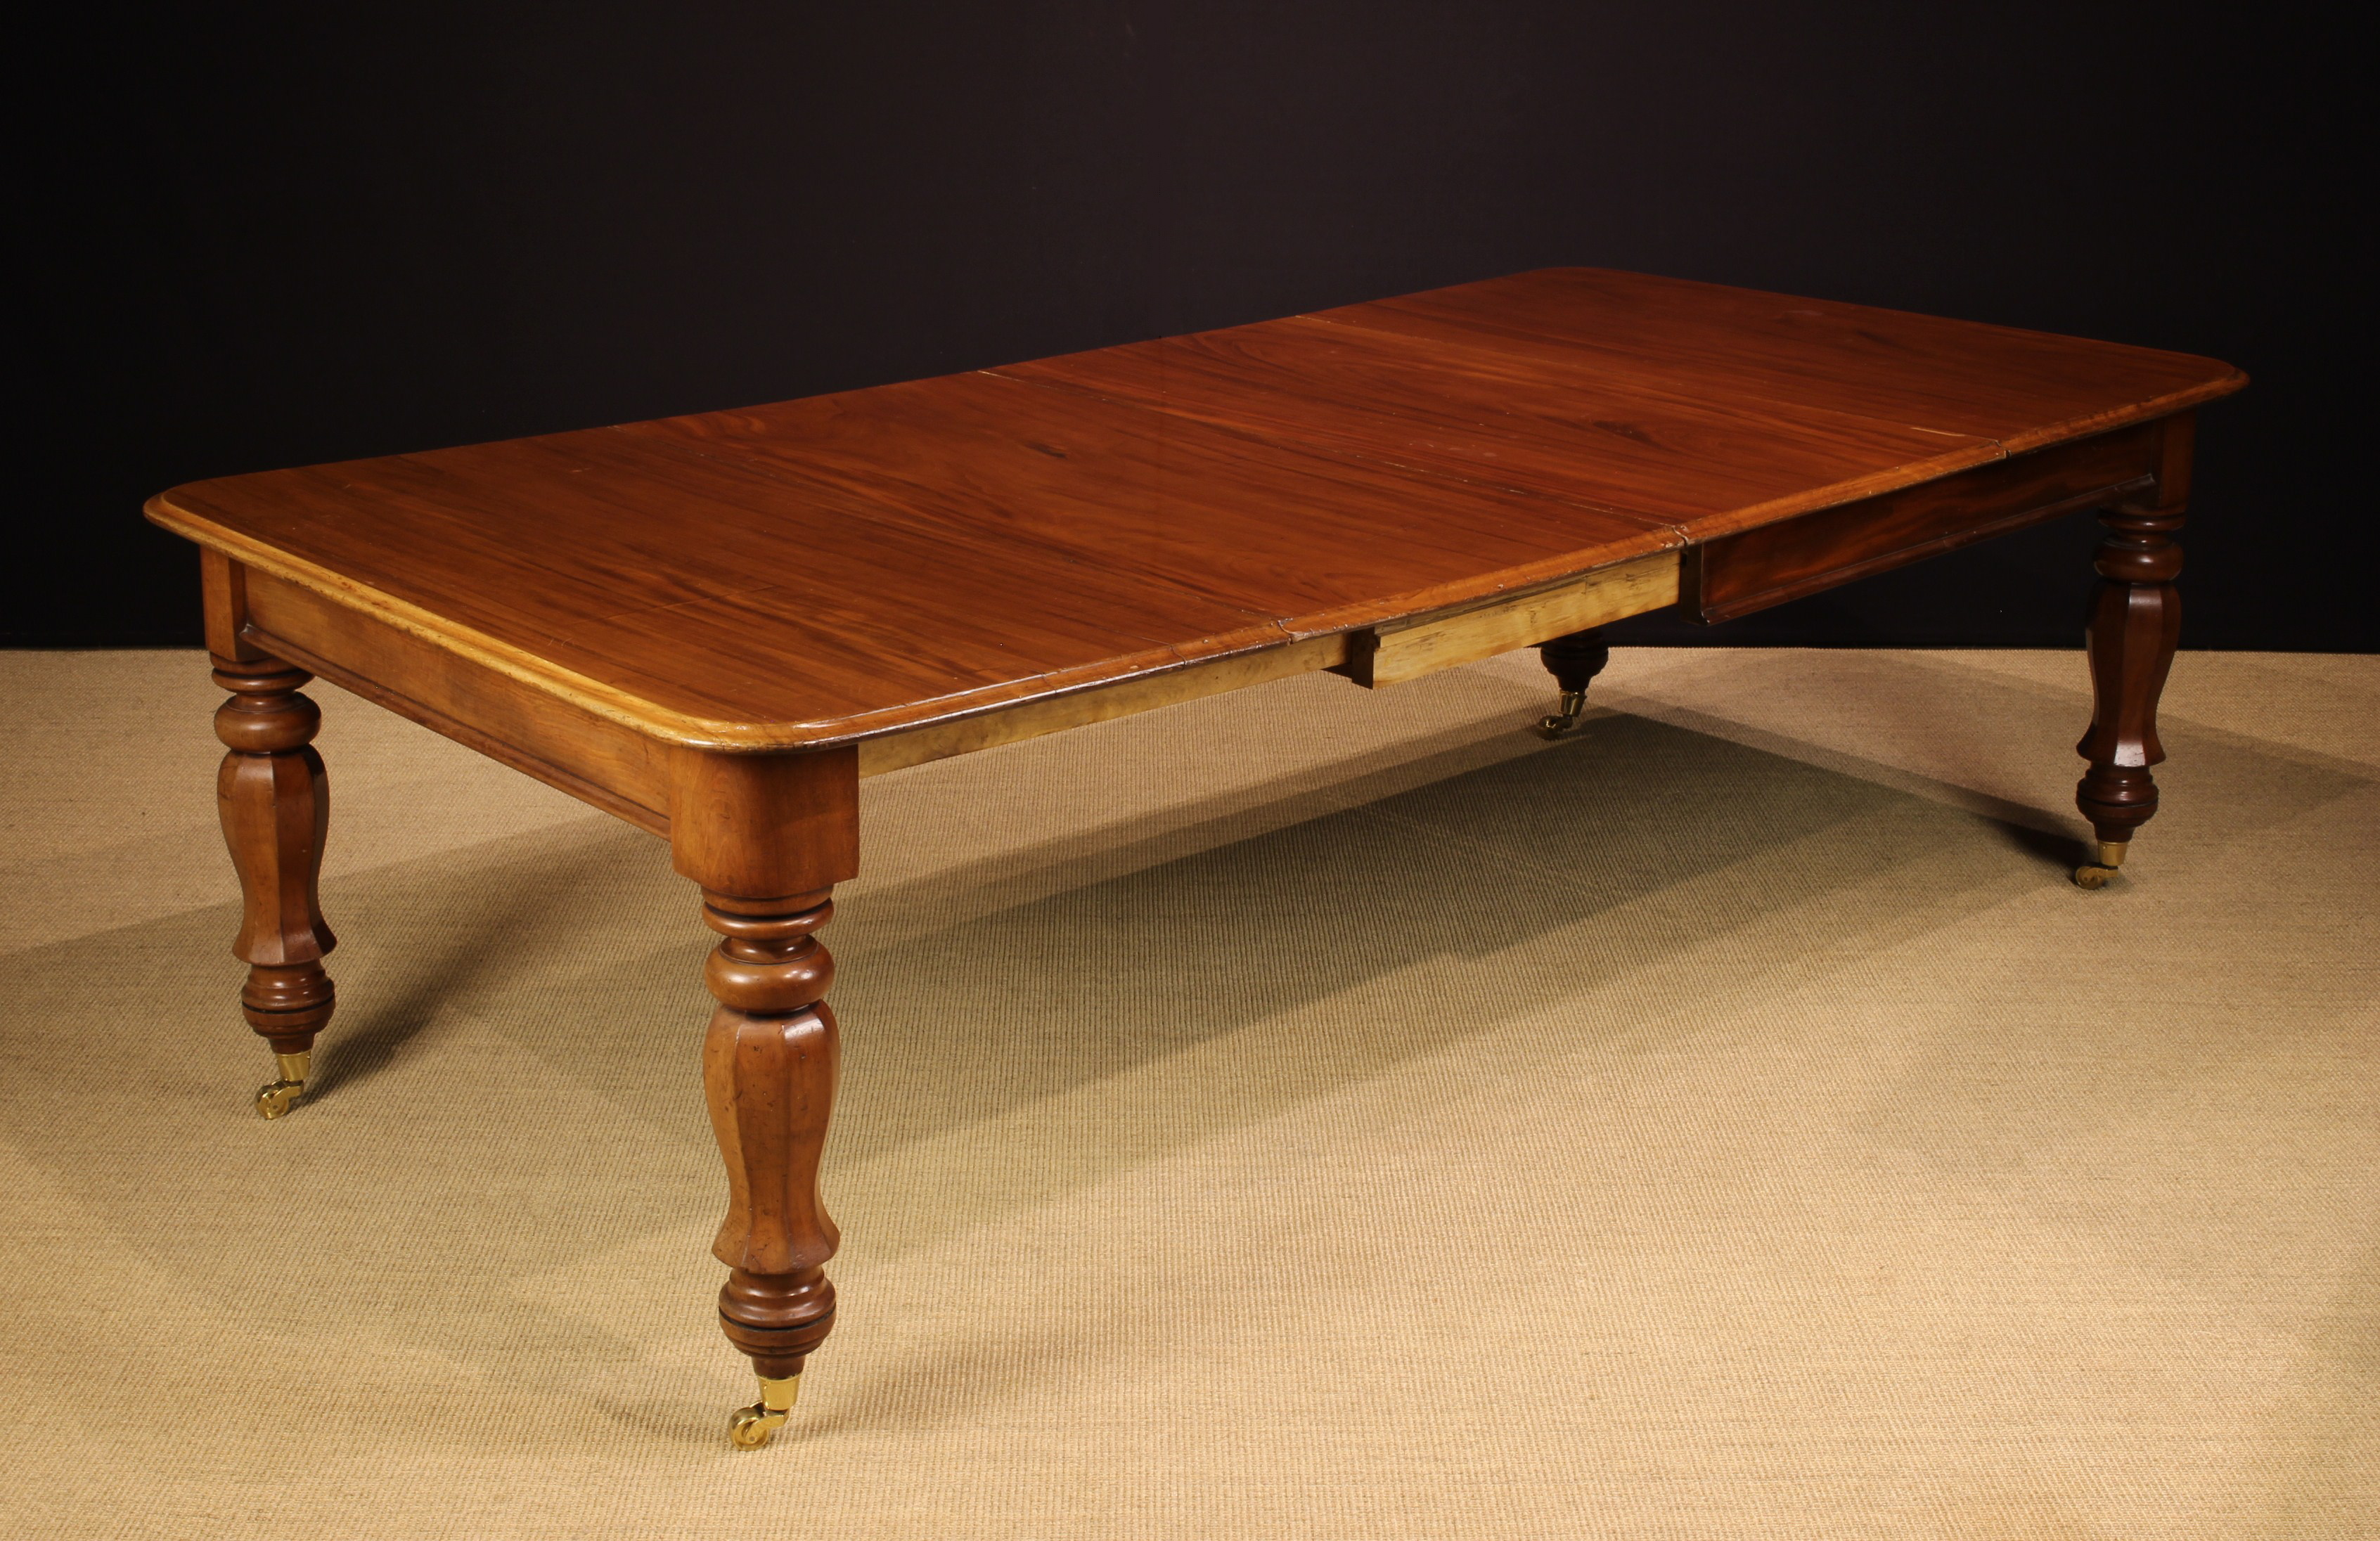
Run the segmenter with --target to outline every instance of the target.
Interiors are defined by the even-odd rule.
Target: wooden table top
[[[744,409],[191,483],[151,500],[152,519],[210,548],[669,740],[791,748],[830,745],[1475,601],[1871,495],[2190,406],[2238,390],[2245,377],[2209,358],[1598,269],[1561,269],[1044,361]]]

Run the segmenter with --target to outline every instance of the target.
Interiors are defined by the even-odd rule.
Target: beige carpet
[[[832,929],[848,1056],[827,1192],[844,1230],[839,1324],[774,1448],[735,1453],[722,1426],[750,1384],[711,1317],[722,1183],[698,1095],[703,932],[661,843],[322,686],[335,807],[327,904],[344,940],[317,1098],[272,1126],[247,1110],[268,1059],[237,1017],[234,888],[212,820],[212,689],[195,653],[0,655],[6,784],[0,1529],[12,1535],[158,1537],[2367,1537],[2380,1533],[2379,660],[2186,655],[2168,697],[2167,806],[2114,889],[2071,888],[2073,741],[2087,713],[2079,660],[2054,654],[1622,651],[1578,741],[1548,747],[1520,731],[1548,694],[1527,655],[1372,694],[1321,675],[868,783],[866,865]]]

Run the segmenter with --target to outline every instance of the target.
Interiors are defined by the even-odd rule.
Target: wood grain
[[[674,868],[709,891],[760,898],[828,889],[858,874],[857,747],[848,745],[823,750],[740,755],[680,746],[673,752],[670,824]]]
[[[819,1194],[818,1175],[839,1071],[837,1024],[823,1000],[832,977],[832,960],[814,935],[832,916],[829,894],[823,892],[759,901],[705,891],[702,916],[723,938],[706,966],[706,983],[719,1001],[703,1042],[705,1097],[728,1176],[728,1207],[711,1250],[732,1270],[718,1297],[722,1329],[763,1377],[796,1376],[833,1325],[834,1292],[823,1270],[841,1237]]]
[[[1945,318],[1609,270],[1551,269],[1317,313],[1332,323],[1390,333],[1420,345],[1492,337],[1504,346],[1551,347],[1565,356],[1587,355],[1616,373],[1702,398],[1791,402],[1912,427],[1993,440],[2010,455],[2175,412],[2238,391],[2246,377],[2227,364],[2204,358]]]
[[[1903,543],[1791,579],[1833,582],[1998,527],[1949,528],[1947,513],[1999,460],[2166,417],[2240,387],[2237,370],[2188,356],[1599,270],[1553,270],[1182,339],[760,407],[196,483],[152,499],[150,516],[237,564],[630,733],[693,748],[769,753],[856,744],[1334,636],[1379,635],[1639,559],[1864,504],[1862,511],[1768,547],[1846,548],[1867,520]],[[556,735],[515,704],[494,727],[398,688],[394,696],[524,755],[650,818],[651,777],[585,770],[516,741]],[[1925,532],[1914,493],[1944,486]],[[1750,560],[1749,544],[1689,573]],[[372,676],[319,647],[315,662]]]
[[[728,1177],[728,1207],[712,1251],[731,1270],[718,1298],[722,1329],[765,1377],[793,1377],[833,1326],[834,1292],[822,1269],[840,1240],[817,1188],[835,1086],[839,1053],[836,1023],[824,1000],[832,979],[832,958],[815,935],[832,917],[831,888],[858,870],[857,749],[847,746],[807,753],[732,754],[679,746],[674,751],[670,827],[674,868],[701,886],[703,922],[723,939],[706,962],[705,983],[718,1003],[703,1041],[703,1078],[708,1106]]]
[[[1660,552],[1512,599],[1359,633],[1353,638],[1343,671],[1358,684],[1377,688],[1586,630],[1675,603],[1679,596],[1679,559],[1675,552]]]
[[[283,578],[241,570],[249,619],[243,636],[346,689],[656,834],[668,832],[670,746],[554,694],[523,687],[511,678]]]
[[[1515,346],[1508,340],[1449,331],[1420,348],[1404,336],[1309,318],[1292,319],[1004,368],[998,374],[1147,406],[1281,443],[1309,443],[1467,481],[1511,487],[1682,529],[1726,514],[1757,522],[1929,479],[2002,456],[1990,439],[1927,431],[1791,402],[1678,390],[1635,377],[1581,349]]]
[[[278,546],[233,552],[267,571],[299,548],[284,575],[306,587],[369,589],[417,624],[443,617],[466,647],[492,639],[530,684],[542,665],[610,694],[590,710],[650,707],[636,724],[660,736],[738,748],[823,746],[1265,647],[1480,596],[1676,543],[1645,524],[1507,491],[1438,481],[1417,494],[1395,469],[1277,448],[1150,412],[972,375],[738,414],[524,443],[502,459],[477,449],[295,474],[314,481],[242,489]],[[221,487],[174,493],[165,520],[227,526]],[[344,523],[308,513],[328,503],[353,516]]]
[[[860,777],[1323,667],[1376,687],[1535,643],[1566,697],[1544,731],[1563,732],[1608,653],[1602,624],[1680,601],[1711,619],[1743,613],[2084,504],[2111,503],[2088,642],[2096,705],[2078,803],[2104,842],[2121,840],[2155,811],[2156,700],[2177,638],[2179,549],[2194,406],[2240,387],[2237,370],[2183,355],[1598,270],[1552,270],[1277,322],[804,401],[194,483],[152,499],[149,516],[202,546],[208,641],[223,685],[223,825],[243,883],[248,1019],[279,1049],[304,1049],[334,1007],[317,889],[328,797],[304,684],[310,669],[667,838],[713,932],[702,1081],[727,1179],[722,1328],[766,1378],[795,1376],[833,1326],[836,1232],[817,1184],[839,1070],[825,926],[833,887],[858,873]]]
[[[252,1029],[281,1053],[305,1052],[334,1013],[336,991],[322,963],[337,942],[320,908],[319,883],[329,811],[325,768],[311,741],[320,726],[320,709],[299,690],[310,674],[285,661],[243,647],[244,657],[212,656],[214,682],[232,693],[215,715],[215,732],[226,747],[216,783],[219,817],[243,893],[242,923],[232,952],[250,967],[241,992],[242,1013]]]
[[[1339,665],[1346,659],[1349,638],[1343,635],[1329,635],[1063,696],[1047,697],[971,717],[862,741],[858,746],[860,776],[866,777],[1028,739]]]
[[[1727,620],[2080,509],[2123,500],[2155,485],[2162,425],[2150,422],[1981,466],[1956,475],[1699,542],[1687,553],[1684,598],[1690,608],[1706,621]]]

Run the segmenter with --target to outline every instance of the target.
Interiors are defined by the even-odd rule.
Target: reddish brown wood
[[[1132,402],[1286,444],[1318,445],[1427,472],[1514,488],[1682,529],[1745,509],[1785,510],[1956,471],[2000,456],[1992,441],[1743,394],[1689,394],[1632,373],[1584,350],[1450,332],[1426,343],[1359,324],[1298,317],[1002,368],[996,373]],[[1337,314],[1365,320],[1372,307]]]
[[[306,560],[663,711],[734,724],[776,724],[786,746],[820,745],[1293,640],[1676,545],[1654,522],[1452,481],[1415,489],[1405,471],[1269,444],[1139,408],[977,373],[735,413],[251,479],[175,492],[176,501],[298,549]],[[738,742],[697,729],[684,741]]]
[[[2151,422],[1974,467],[1932,481],[1715,539],[1688,550],[1681,601],[1706,621],[1723,621],[2144,490],[2153,484],[2163,436],[2161,425]]]
[[[670,827],[674,868],[710,891],[760,897],[828,889],[858,872],[857,757],[856,746],[798,754],[745,755],[679,749],[674,760]]]
[[[244,895],[243,923],[232,951],[251,966],[240,997],[246,1020],[279,1054],[306,1051],[334,1010],[334,990],[322,962],[336,942],[320,910],[318,882],[329,812],[323,761],[310,745],[320,723],[320,709],[298,690],[310,677],[304,670],[252,651],[246,659],[213,655],[215,682],[233,694],[215,715],[216,733],[228,748],[218,775],[218,808]]]
[[[674,763],[671,826],[674,866],[703,887],[703,921],[724,939],[707,962],[705,981],[717,1001],[702,1050],[706,1098],[729,1177],[729,1207],[713,1251],[732,1270],[719,1299],[723,1329],[763,1377],[790,1377],[831,1329],[834,1293],[822,1270],[839,1237],[818,1193],[819,1166],[831,1115],[837,1064],[836,1024],[824,1001],[832,976],[832,959],[814,933],[832,916],[831,888],[857,870],[857,782],[856,748],[807,754],[738,756],[679,749]]]
[[[1169,342],[766,406],[194,484],[152,499],[152,516],[216,549],[662,739],[698,746],[798,749],[841,744],[1326,634],[1390,625],[1946,478],[1975,475],[2006,456],[2152,420],[2240,388],[2239,372],[2206,358],[1599,270],[1554,270]],[[1980,531],[1934,526],[1907,552]]]
[[[1512,346],[1591,358],[1610,372],[1706,399],[1784,402],[1996,442],[2011,454],[2128,423],[2154,419],[2238,390],[2245,376],[2216,359],[1971,322],[1612,270],[1549,269],[1318,313],[1324,321],[1399,334],[1415,341],[1493,336]]]
[[[2185,520],[2194,424],[2187,415],[2171,420],[2161,439],[2155,502],[2119,505],[2099,516],[2107,532],[2093,563],[2098,576],[2084,637],[2095,702],[2093,722],[2076,748],[2090,763],[2077,788],[2077,805],[2101,843],[2122,844],[2157,811],[2158,795],[2151,769],[2166,758],[2156,729],[2156,710],[2178,644],[2182,609],[2175,581],[2182,566],[2182,549],[2172,540]]]
[[[765,1377],[790,1377],[832,1327],[836,1232],[817,1190],[837,1069],[823,926],[832,887],[856,875],[860,742],[957,732],[976,745],[1008,741],[991,715],[1017,708],[1048,728],[1103,690],[1156,702],[1196,667],[1245,682],[1334,665],[1378,685],[1570,629],[1542,654],[1568,695],[1583,691],[1606,655],[1587,625],[1683,599],[1706,617],[1743,613],[2082,504],[2111,504],[2089,640],[2096,704],[2080,802],[2104,841],[2119,841],[2155,810],[2155,701],[2173,652],[2192,408],[2245,383],[2213,359],[1600,270],[1554,270],[1192,337],[769,406],[198,483],[152,498],[150,516],[205,547],[207,636],[225,686],[224,826],[243,879],[249,1020],[278,1048],[303,1049],[333,1006],[316,888],[327,803],[303,665],[668,837],[721,941],[705,974],[717,1003],[704,1043],[705,1090],[729,1177],[722,1321]]]
[[[249,620],[240,636],[274,655],[650,831],[667,834],[672,747],[629,727],[459,659],[452,652],[284,579],[252,570],[242,575]]]
[[[771,899],[747,899],[705,891],[702,918],[725,939],[709,959],[705,981],[719,1002],[704,1042],[705,1093],[729,1178],[729,1209],[711,1250],[732,1270],[718,1300],[723,1330],[763,1377],[792,1377],[832,1329],[835,1293],[822,1268],[837,1249],[840,1236],[818,1193],[818,1173],[837,1077],[838,1044],[834,1017],[823,1000],[832,975],[832,958],[814,934],[832,914],[827,891]]]

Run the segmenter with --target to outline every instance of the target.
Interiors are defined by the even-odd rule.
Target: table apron
[[[669,827],[671,746],[285,580],[249,567],[245,573],[246,625],[242,633],[259,647],[397,713],[641,828],[666,836]]]
[[[2156,486],[2169,418],[1976,467],[1956,475],[1640,558],[1515,595],[1050,698],[860,742],[859,772],[868,776],[1320,669],[1376,688],[1676,603],[1706,622],[1726,620],[2085,507],[2134,500]],[[666,836],[670,830],[672,746],[303,587],[250,567],[244,571],[243,634],[261,649],[635,825]]]
[[[2155,486],[2168,419],[1982,465],[1949,477],[1723,536],[1689,549],[1682,579],[1682,607],[1705,622],[1722,622],[2072,512],[2136,499]]]

